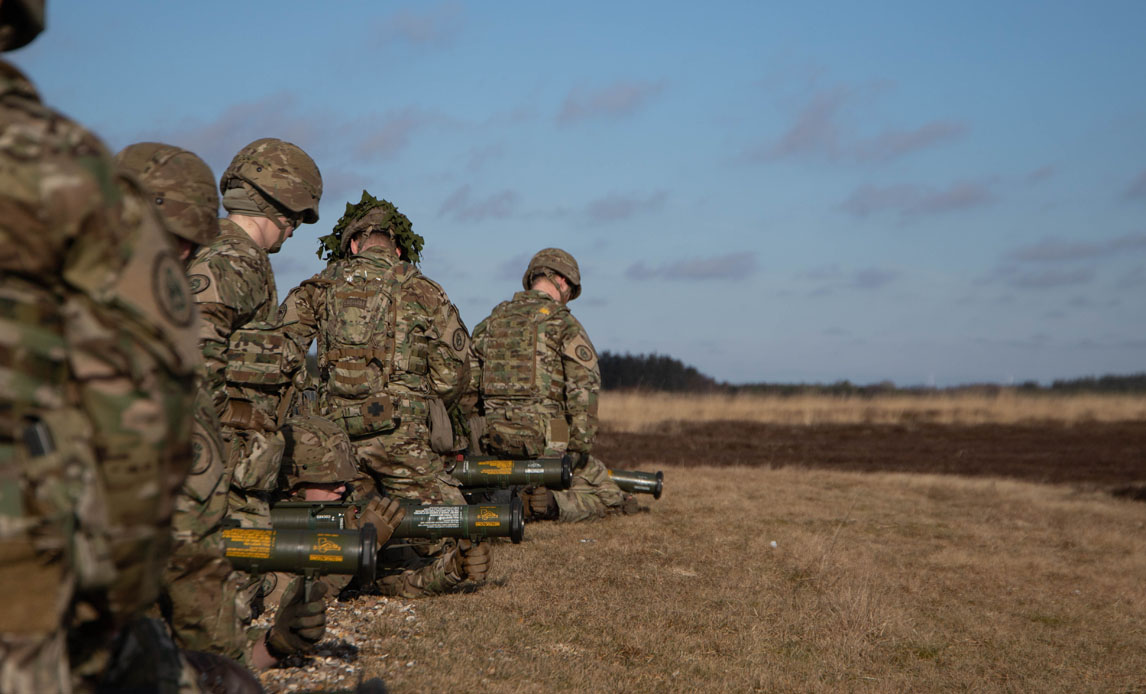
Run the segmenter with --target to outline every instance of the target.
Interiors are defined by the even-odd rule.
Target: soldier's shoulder
[[[88,130],[61,113],[43,104],[31,83],[13,65],[0,61],[0,123],[3,127],[0,139],[0,157],[9,162],[8,169],[17,177],[36,177],[44,180],[53,191],[65,190],[77,184],[93,188],[110,203],[117,202],[119,195],[110,154],[101,140]]]
[[[426,276],[412,263],[400,263],[395,269],[397,275],[402,282],[403,292],[413,296],[417,300],[428,307],[451,303],[444,288],[440,284]]]

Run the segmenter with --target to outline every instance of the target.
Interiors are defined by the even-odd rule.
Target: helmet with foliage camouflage
[[[290,488],[307,484],[327,484],[352,481],[358,476],[353,447],[347,435],[340,426],[322,417],[306,415],[288,418],[281,430],[286,443],[283,458],[282,469]]]
[[[249,187],[280,209],[284,216],[295,218],[293,222],[312,223],[319,221],[318,208],[323,186],[320,171],[312,158],[296,145],[276,138],[262,138],[247,145],[238,152],[224,172],[220,180],[220,190],[225,196],[229,189]]]
[[[581,282],[578,264],[571,254],[558,248],[546,248],[536,253],[531,260],[523,277],[523,285],[524,289],[530,289],[534,278],[538,275],[545,275],[548,271],[557,273],[564,277],[571,286],[570,302],[581,294]]]
[[[210,243],[219,233],[218,218],[219,196],[215,189],[215,178],[208,165],[196,155],[186,150],[170,145],[152,142],[143,142],[130,145],[115,155],[115,161],[122,168],[135,175],[152,196],[159,212],[170,231],[181,238],[202,245]]]
[[[388,201],[376,198],[363,189],[361,200],[355,204],[347,203],[346,210],[335,226],[331,234],[319,238],[320,247],[316,255],[325,260],[336,260],[346,258],[349,254],[349,244],[353,238],[367,231],[381,231],[387,233],[401,250],[403,259],[412,262],[418,262],[424,243],[424,238],[413,232],[410,220]]]
[[[30,43],[44,28],[44,19],[45,13],[44,0],[3,0],[0,4],[0,51],[6,51],[18,49]]]

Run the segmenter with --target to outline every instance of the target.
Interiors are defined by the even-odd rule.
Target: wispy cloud
[[[669,195],[664,191],[657,191],[646,195],[614,192],[590,202],[585,206],[585,213],[590,222],[599,223],[614,222],[624,220],[646,213],[662,210]]]
[[[1047,180],[1057,174],[1057,167],[1051,164],[1047,164],[1031,171],[1025,177],[1025,181],[1029,184],[1038,183]]]
[[[197,153],[219,174],[238,150],[254,140],[265,137],[275,137],[297,144],[315,160],[324,174],[332,162],[345,159],[361,163],[392,158],[409,146],[415,134],[428,128],[450,125],[449,120],[440,114],[413,107],[395,110],[385,114],[370,114],[347,118],[342,114],[324,109],[306,109],[293,93],[280,92],[230,106],[210,121],[182,121],[167,127],[125,134],[129,142],[153,140],[171,143]]]
[[[1004,257],[1005,261],[1020,262],[1038,262],[1047,263],[1068,262],[1120,255],[1131,252],[1146,252],[1146,233],[1132,234],[1101,241],[1068,241],[1056,238],[1048,238],[1033,244],[1017,248],[1007,253]]]
[[[1146,266],[1139,265],[1131,270],[1117,280],[1116,285],[1117,289],[1134,289],[1146,287]]]
[[[839,209],[860,218],[883,212],[897,213],[905,217],[931,215],[964,210],[987,205],[995,201],[996,197],[986,183],[971,181],[955,182],[945,189],[936,189],[910,184],[895,185],[884,187],[864,185],[855,190],[847,199],[838,205]]]
[[[573,89],[567,96],[556,119],[559,124],[566,125],[593,118],[608,118],[615,119],[630,116],[646,106],[664,90],[664,82],[619,81],[605,87],[591,90],[580,88]]]
[[[901,128],[888,128],[874,135],[866,136],[857,134],[854,128],[846,125],[852,118],[849,111],[882,89],[837,86],[814,94],[796,116],[794,122],[775,140],[745,151],[744,159],[751,162],[764,162],[795,157],[809,157],[826,159],[830,161],[887,162],[930,147],[960,139],[970,130],[965,122],[950,120],[936,120],[913,127]]]
[[[419,5],[414,9],[402,9],[384,20],[381,25],[382,40],[403,42],[408,44],[442,46],[452,43],[464,28],[465,12],[463,5],[458,2],[444,2],[430,5]]]
[[[626,277],[637,281],[660,280],[672,281],[743,280],[756,274],[759,270],[755,252],[742,252],[707,258],[688,259],[665,263],[655,267],[651,267],[640,261],[630,266],[626,271]]]
[[[517,254],[498,264],[498,277],[506,279],[520,278],[524,273],[532,257],[531,253],[526,252]]]
[[[1125,190],[1123,194],[1123,198],[1129,200],[1146,200],[1146,170],[1143,170],[1130,184]]]
[[[1005,280],[1008,285],[1020,289],[1051,289],[1069,286],[1076,286],[1090,283],[1096,276],[1096,269],[1088,267],[1076,269],[1059,269],[1055,268],[1034,270],[1026,270],[1016,269],[1006,274]]]
[[[476,198],[472,195],[470,186],[467,184],[460,187],[447,197],[439,209],[439,216],[448,216],[457,221],[466,222],[479,222],[488,219],[503,219],[514,215],[520,197],[517,192],[508,189],[488,195],[482,198]]]
[[[901,278],[902,273],[893,269],[873,267],[850,271],[845,271],[837,265],[830,265],[813,268],[798,274],[796,278],[817,284],[807,295],[814,297],[830,296],[840,289],[866,290],[876,290],[888,286]]]
[[[371,118],[368,125],[364,125],[360,122],[354,130],[362,130],[356,135],[350,132],[350,137],[357,142],[353,146],[353,156],[358,161],[367,161],[393,158],[410,144],[413,136],[419,131],[444,121],[440,115],[414,107],[410,107],[388,113],[379,118]]]

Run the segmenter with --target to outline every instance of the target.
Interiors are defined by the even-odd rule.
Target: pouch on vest
[[[254,386],[262,388],[280,388],[290,383],[294,372],[303,361],[299,356],[297,345],[285,336],[275,324],[261,322],[254,322],[234,332],[229,340],[227,356],[226,377],[229,386]]]
[[[359,437],[390,432],[396,428],[399,422],[395,417],[394,405],[390,397],[385,395],[364,399],[361,403],[340,407],[332,407],[323,413],[326,417],[337,420],[351,437]]]
[[[446,454],[454,451],[455,440],[453,428],[449,413],[440,398],[433,398],[427,401],[429,412],[430,436],[431,449],[435,452],[441,454]]]
[[[319,368],[329,393],[338,397],[356,399],[374,395],[385,389],[391,370],[394,351],[394,318],[397,308],[391,298],[400,282],[392,282],[358,287],[351,283],[331,286],[327,291],[327,312],[324,328],[325,351],[319,353]]]
[[[546,446],[545,432],[533,423],[522,418],[516,421],[504,418],[486,416],[486,432],[482,440],[483,447],[494,454],[518,457],[536,458],[544,454]]]
[[[38,543],[59,543],[59,549],[71,553],[66,562],[75,573],[77,586],[82,589],[106,588],[116,579],[116,571],[111,554],[105,486],[92,450],[92,430],[88,418],[75,409],[61,409],[42,413],[35,427],[39,430],[34,452],[27,445],[20,473],[24,478],[23,518],[47,524],[51,531],[38,531]]]

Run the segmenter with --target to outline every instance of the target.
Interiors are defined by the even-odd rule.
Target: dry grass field
[[[1146,692],[1146,495],[1146,418],[1140,398],[1082,398],[1048,407],[1008,398],[930,404],[883,402],[700,402],[684,417],[679,399],[606,396],[601,406],[608,419],[597,448],[612,467],[665,470],[666,494],[641,514],[575,525],[529,524],[522,545],[497,544],[491,578],[475,592],[410,602],[365,596],[332,609],[326,656],[263,674],[271,692],[344,691],[360,678],[382,677],[393,692],[904,692]],[[1002,421],[986,421],[991,406]]]
[[[691,422],[736,421],[792,425],[932,423],[956,425],[1038,423],[1054,422],[1069,425],[1093,422],[1146,421],[1146,397],[1139,395],[1076,395],[1026,394],[1013,390],[1003,390],[994,395],[974,392],[913,396],[892,394],[867,398],[818,395],[777,396],[741,395],[695,395],[623,391],[602,393],[600,404],[602,426],[615,431],[639,432],[667,421]]]
[[[647,513],[577,525],[531,524],[522,545],[498,545],[491,580],[476,592],[405,603],[367,598],[338,607],[374,615],[349,638],[358,652],[342,662],[276,672],[274,691],[306,691],[315,671],[337,669],[346,684],[359,676],[382,676],[394,692],[935,692],[1146,692],[1146,504],[1060,486],[960,477],[781,469],[696,467],[667,469],[666,494]]]

